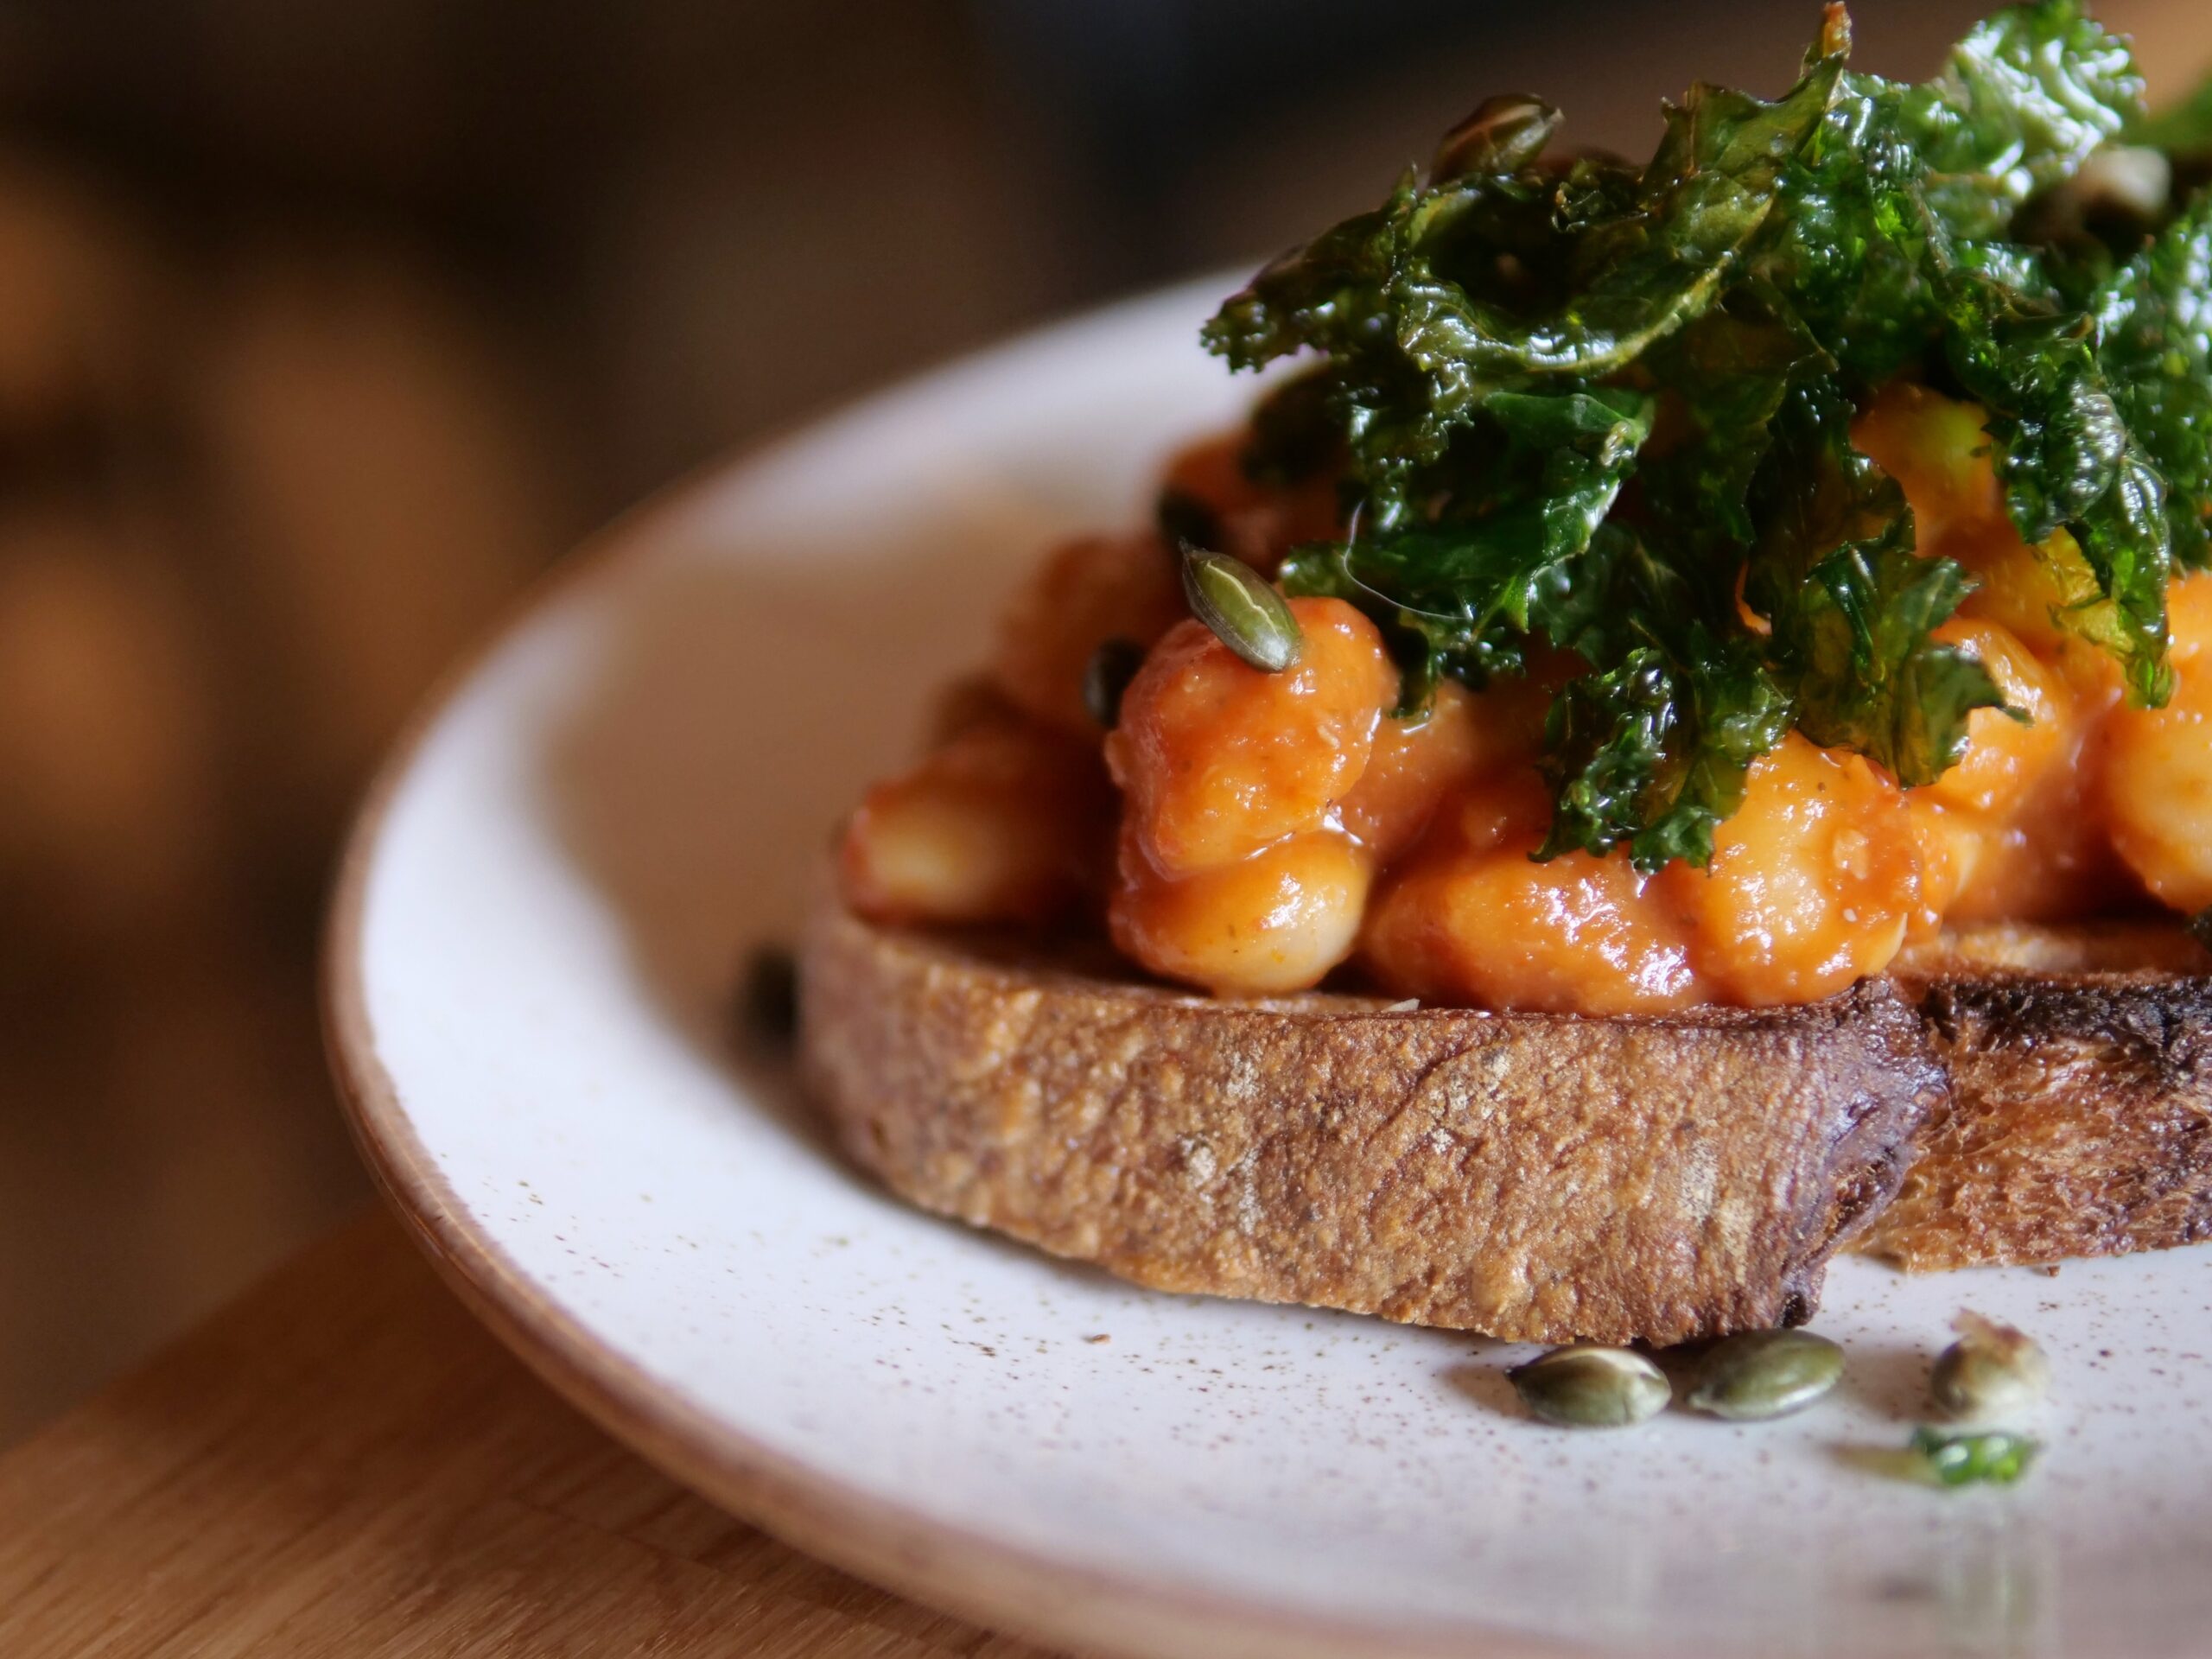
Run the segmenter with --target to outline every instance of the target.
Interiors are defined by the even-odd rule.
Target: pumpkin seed
[[[1242,560],[1184,544],[1183,583],[1191,610],[1243,662],[1263,671],[1278,672],[1294,665],[1302,655],[1303,639],[1298,624],[1278,592]]]
[[[1700,1358],[1686,1403],[1694,1409],[1732,1421],[1764,1421],[1800,1410],[1828,1392],[1844,1369],[1842,1351],[1833,1341],[1796,1329],[1744,1332],[1719,1340]]]
[[[1672,1395],[1665,1375],[1649,1358],[1630,1351],[1593,1344],[1573,1344],[1555,1349],[1507,1373],[1524,1405],[1535,1417],[1556,1426],[1584,1427],[1624,1427],[1643,1422],[1663,1409]]]
[[[2003,1431],[1948,1434],[1923,1426],[1915,1431],[1908,1449],[1923,1478],[1949,1487],[1977,1483],[2012,1484],[2024,1473],[2039,1452],[2041,1446],[2031,1437]]]
[[[1929,1382],[1930,1396],[1947,1417],[1958,1423],[1985,1423],[2017,1415],[2034,1406],[2048,1390],[2050,1368],[2047,1357],[2034,1340],[2015,1328],[1968,1311],[1961,1313],[1953,1324],[1961,1337],[1942,1352],[1933,1367]]]
[[[1111,731],[1117,723],[1121,702],[1128,686],[1141,665],[1147,654],[1143,648],[1123,638],[1108,638],[1096,648],[1086,666],[1083,684],[1083,697],[1087,710],[1101,727]]]
[[[1543,100],[1527,94],[1504,94],[1490,98],[1447,132],[1440,141],[1430,168],[1430,181],[1437,185],[1470,175],[1513,173],[1539,157],[1562,122],[1560,111]]]

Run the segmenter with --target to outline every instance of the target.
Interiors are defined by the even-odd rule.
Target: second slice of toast
[[[1990,927],[1949,938],[1900,963],[1897,982],[1922,1005],[1927,1044],[1948,1079],[1944,1097],[1916,1133],[1912,1166],[1899,1192],[1857,1244],[1915,1272],[2122,1254],[2191,1243],[2212,1235],[2212,962],[2177,925],[2124,923],[2095,927]]]

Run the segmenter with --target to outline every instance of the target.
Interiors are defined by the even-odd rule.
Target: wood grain
[[[1040,1649],[920,1608],[800,1555],[696,1497],[611,1441],[539,1384],[452,1300],[392,1221],[378,1212],[325,1239],[205,1327],[0,1460],[0,1652],[13,1659],[79,1655],[365,1656],[373,1659],[474,1659],[477,1655],[745,1655],[759,1659],[1041,1659]]]

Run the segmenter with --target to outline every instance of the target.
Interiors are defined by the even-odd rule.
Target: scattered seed
[[[1764,1421],[1801,1410],[1829,1391],[1843,1373],[1843,1350],[1826,1338],[1797,1329],[1745,1332],[1719,1340],[1700,1357],[1686,1402],[1692,1408],[1733,1421]]]
[[[1303,639],[1297,622],[1275,589],[1241,559],[1184,544],[1183,583],[1191,610],[1242,660],[1262,671],[1278,672],[1294,665],[1302,655]]]
[[[2023,1476],[2041,1451],[2038,1443],[2030,1437],[2007,1431],[1947,1433],[1924,1427],[1916,1429],[1907,1448],[1924,1478],[1941,1485],[1955,1487],[1971,1484],[2012,1484]]]
[[[1592,1344],[1574,1344],[1559,1348],[1507,1373],[1525,1407],[1537,1418],[1557,1426],[1584,1427],[1624,1427],[1643,1422],[1663,1409],[1671,1396],[1670,1385],[1657,1366],[1643,1355],[1626,1350]]]
[[[1103,728],[1110,730],[1116,725],[1123,693],[1145,659],[1145,650],[1130,640],[1117,637],[1103,641],[1093,652],[1086,666],[1083,684],[1084,702],[1090,715]]]
[[[2038,1403],[2049,1389],[2050,1362],[2037,1344],[2016,1328],[1965,1310],[1953,1322],[1960,1336],[1936,1361],[1929,1380],[1930,1396],[1945,1416],[1957,1423],[1987,1424],[2018,1415]]]
[[[1513,173],[1537,158],[1560,126],[1561,111],[1541,99],[1527,94],[1504,94],[1490,98],[1443,137],[1430,166],[1430,182],[1441,183],[1471,175]]]

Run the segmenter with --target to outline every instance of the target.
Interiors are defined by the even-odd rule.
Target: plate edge
[[[920,1603],[1045,1643],[1148,1659],[1553,1659],[1585,1650],[1503,1630],[1368,1626],[1300,1617],[1232,1597],[1160,1588],[1075,1567],[950,1526],[819,1474],[728,1427],[601,1343],[548,1300],[474,1220],[417,1138],[377,1052],[360,952],[367,889],[387,816],[427,741],[485,669],[552,613],[651,554],[654,524],[679,517],[710,486],[723,487],[777,449],[994,357],[1158,302],[1173,287],[1094,309],[900,381],[866,399],[779,432],[656,493],[591,537],[556,570],[530,587],[481,641],[440,677],[391,745],[357,807],[340,856],[321,939],[319,1003],[325,1052],[347,1127],[380,1192],[449,1287],[538,1377],[591,1420],[669,1476],[797,1548]]]

